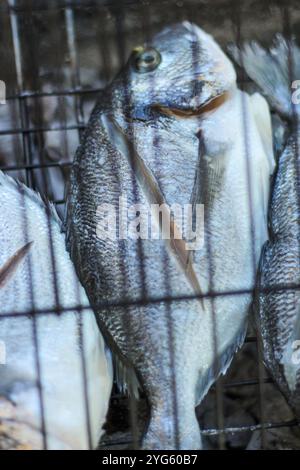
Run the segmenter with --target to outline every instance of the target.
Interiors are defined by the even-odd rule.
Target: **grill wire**
[[[0,70],[7,87],[6,123],[0,113],[0,169],[22,180],[30,187],[38,190],[53,201],[61,217],[65,209],[65,190],[75,150],[82,137],[93,104],[101,91],[125,61],[131,48],[146,39],[167,24],[185,19],[193,21],[212,34],[223,47],[231,40],[240,45],[247,39],[257,39],[267,44],[277,32],[294,33],[300,16],[293,2],[265,2],[216,0],[213,5],[210,1],[188,0],[184,1],[162,0],[45,1],[2,0],[0,4]],[[272,420],[266,413],[265,389],[270,386],[276,394],[276,388],[263,366],[261,349],[254,332],[251,328],[244,346],[238,356],[242,358],[245,350],[251,350],[256,364],[256,374],[240,378],[236,370],[238,359],[234,360],[228,375],[218,380],[209,393],[208,398],[213,397],[215,413],[214,425],[201,427],[203,436],[216,438],[212,445],[221,449],[228,448],[226,442],[229,436],[258,431],[261,433],[261,448],[267,447],[266,433],[272,429],[291,428],[297,425],[294,419]],[[123,395],[114,386],[107,426],[108,431],[99,448],[119,448],[126,445],[138,449],[139,405],[134,398]],[[233,425],[227,425],[224,397],[228,393],[235,397],[238,390],[243,390],[240,408],[246,407],[249,394],[259,405],[259,420],[249,423],[239,419]],[[144,289],[142,298],[133,302],[114,300],[102,303],[99,308],[116,306],[145,305],[150,302],[166,302],[170,307],[173,300],[182,301],[196,297],[190,296],[149,298]],[[40,382],[39,347],[35,321],[36,315],[61,314],[73,309],[61,309],[57,295],[56,308],[51,312],[36,309],[32,311],[37,373]],[[47,433],[41,383],[39,393],[43,439],[43,448],[47,449]],[[252,291],[214,292],[213,286],[207,296],[213,302],[216,297],[239,295]],[[80,317],[86,308],[75,302],[80,332],[80,341],[84,342]],[[241,89],[252,88],[249,80],[239,70],[239,85]],[[88,395],[85,388],[87,430],[91,448]],[[81,357],[83,380],[86,385],[85,357]],[[279,286],[273,289],[299,289],[299,285]],[[247,123],[244,122],[245,148],[247,154]],[[22,313],[11,312],[11,317],[22,316]],[[170,325],[170,350],[172,350],[172,334]],[[141,253],[141,276],[143,276],[143,261]],[[200,407],[204,413],[207,400]],[[120,422],[124,431],[117,429]],[[54,255],[51,260],[55,268]]]

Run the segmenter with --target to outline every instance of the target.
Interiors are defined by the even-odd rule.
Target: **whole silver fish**
[[[107,352],[84,290],[79,282],[65,246],[65,240],[58,217],[51,206],[46,206],[37,194],[0,172],[0,335],[0,448],[21,449],[42,449],[44,445],[40,397],[43,404],[47,449],[85,449],[97,445],[106,416],[112,384],[111,358]],[[74,310],[77,305],[83,306],[81,311]],[[58,315],[55,310],[67,310]],[[40,369],[40,378],[38,374],[38,365]]]
[[[275,110],[284,118],[293,123],[290,137],[284,150],[280,156],[274,184],[269,213],[270,225],[270,239],[265,245],[260,267],[258,287],[267,291],[258,292],[256,300],[256,312],[257,324],[262,338],[264,359],[267,367],[299,419],[300,419],[300,290],[294,287],[300,285],[300,178],[299,167],[300,159],[299,152],[300,136],[299,117],[300,95],[298,85],[291,82],[300,77],[300,50],[293,41],[288,42],[279,35],[270,51],[265,50],[256,43],[246,44],[240,53],[235,50],[235,55],[243,65],[248,74],[259,86]],[[279,286],[286,286],[282,290]]]
[[[258,95],[251,97],[237,89],[235,72],[231,63],[211,37],[195,25],[185,22],[164,29],[148,43],[135,49],[126,66],[100,97],[94,110],[83,142],[76,155],[72,172],[67,215],[68,245],[78,273],[118,360],[127,371],[133,370],[146,394],[151,409],[150,421],[141,445],[147,449],[197,449],[202,446],[195,408],[220,373],[225,373],[235,351],[243,343],[251,294],[219,296],[213,300],[201,295],[213,291],[228,291],[252,288],[261,248],[267,237],[267,210],[270,178],[273,168],[272,142],[269,109],[264,99]],[[194,217],[196,204],[205,205],[204,246],[200,249],[189,250],[188,239],[177,241],[178,225],[171,218],[169,225],[172,240],[150,238],[141,227],[140,239],[106,237],[98,228],[104,214],[98,208],[107,203],[118,210],[120,196],[127,196],[128,207],[138,203],[140,212],[154,204],[192,205]],[[139,214],[128,209],[131,223],[138,225],[140,219],[131,221]],[[111,225],[124,228],[120,221],[112,216]],[[247,125],[248,149],[245,144],[244,117]],[[166,302],[170,296],[184,296],[181,300]],[[145,302],[148,297],[166,301]],[[107,301],[118,305],[103,305],[103,298]]]

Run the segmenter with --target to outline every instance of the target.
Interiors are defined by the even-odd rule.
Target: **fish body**
[[[86,449],[97,445],[106,416],[112,383],[111,359],[97,326],[94,314],[90,307],[86,294],[79,282],[65,246],[65,238],[61,230],[61,225],[53,207],[45,204],[37,194],[0,172],[0,199],[1,203],[0,228],[0,342],[2,349],[0,372],[0,448],[42,449],[45,444],[48,449]],[[46,435],[46,442],[43,441],[43,431]]]
[[[196,26],[186,22],[166,28],[143,47],[135,50],[127,65],[101,96],[92,114],[84,140],[75,157],[68,200],[67,229],[68,246],[77,271],[117,358],[128,369],[134,371],[150,405],[150,420],[141,447],[148,449],[201,449],[201,438],[195,414],[195,408],[219,374],[225,372],[236,350],[242,344],[245,334],[251,294],[198,299],[194,296],[214,291],[228,291],[252,288],[261,247],[267,238],[267,211],[270,175],[273,169],[272,141],[269,110],[265,100],[259,95],[251,97],[237,89],[235,72],[231,63],[211,37]],[[187,252],[187,246],[160,238],[153,240],[144,231],[138,240],[127,237],[106,238],[98,230],[101,206],[119,208],[119,196],[126,196],[131,218],[154,204],[204,206],[204,244]],[[144,302],[145,300],[171,297],[185,297],[179,301]],[[246,120],[249,144],[248,155],[244,141],[243,112]],[[114,307],[99,306],[101,299],[119,304]],[[249,188],[252,195],[252,213],[249,207]],[[261,134],[259,122],[266,127]],[[118,217],[115,227],[122,225]],[[251,227],[251,214],[255,223]],[[119,305],[125,301],[126,307]]]
[[[299,286],[300,278],[300,219],[299,152],[300,133],[299,120],[299,104],[293,102],[293,93],[296,99],[296,89],[292,87],[292,77],[300,77],[300,51],[294,41],[289,42],[278,35],[272,48],[268,52],[256,43],[246,44],[239,53],[235,52],[242,60],[242,64],[248,74],[260,88],[276,112],[284,119],[293,123],[287,143],[280,156],[273,186],[269,212],[270,238],[264,248],[260,265],[255,310],[258,329],[262,341],[264,360],[268,369],[294,411],[298,419],[300,418],[300,358],[299,354],[300,340],[300,291],[295,286]]]

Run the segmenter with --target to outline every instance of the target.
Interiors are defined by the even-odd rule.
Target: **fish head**
[[[123,105],[130,108],[131,118],[141,118],[149,116],[149,112],[157,109],[161,111],[187,116],[197,114],[207,105],[236,86],[236,74],[232,64],[211,36],[195,25],[185,21],[166,28],[155,36],[145,45],[134,49],[128,62],[125,73],[126,79],[127,101]]]

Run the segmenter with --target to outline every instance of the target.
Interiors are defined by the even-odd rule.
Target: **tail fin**
[[[285,347],[281,361],[282,366],[283,364],[285,378],[288,384],[291,393],[295,393],[299,385],[300,356],[300,317],[298,314],[295,320],[293,332],[291,335],[289,340]],[[298,312],[299,310],[299,303],[298,305]]]
[[[248,75],[259,87],[271,105],[277,112],[285,117],[291,118],[295,109],[300,115],[300,92],[296,90],[297,84],[300,89],[300,83],[293,83],[300,79],[300,50],[294,40],[288,41],[284,39],[282,35],[277,35],[273,47],[268,50],[263,49],[256,41],[245,44],[241,49],[233,45],[229,46],[229,51],[237,63],[246,71]],[[298,94],[299,103],[295,103],[295,99]],[[298,104],[294,109],[293,104]]]

